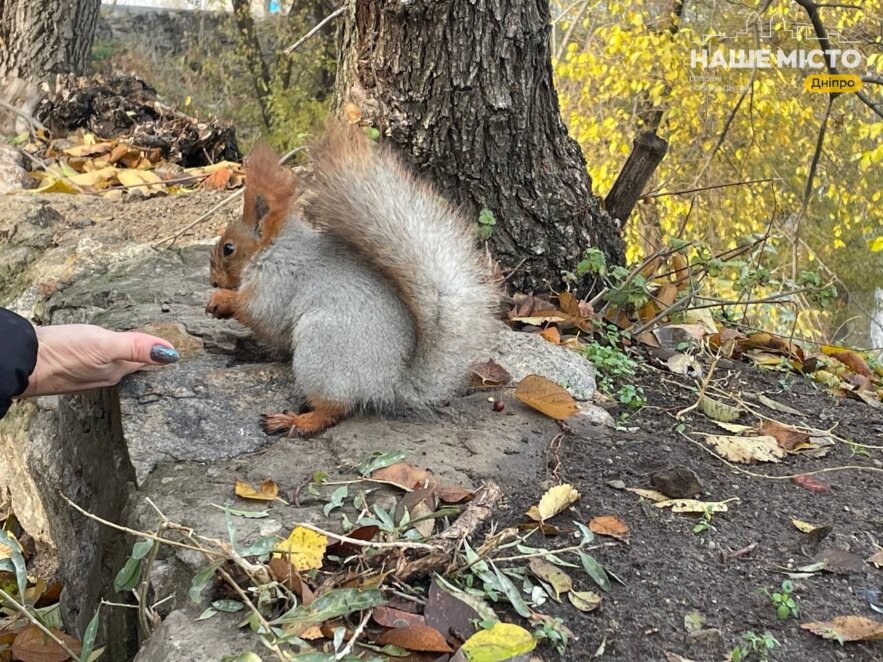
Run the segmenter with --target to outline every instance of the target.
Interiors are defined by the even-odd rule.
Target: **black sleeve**
[[[0,419],[5,415],[11,403],[12,398],[21,394],[27,387],[29,378],[36,364],[38,344],[34,328],[27,320],[4,308],[0,308]]]

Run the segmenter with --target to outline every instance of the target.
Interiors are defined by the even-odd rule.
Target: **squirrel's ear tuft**
[[[246,176],[246,186],[244,196],[243,221],[257,237],[264,234],[263,224],[266,218],[272,214],[274,216],[287,215],[292,199],[295,194],[295,182],[290,171],[279,164],[277,155],[266,144],[259,144],[254,147],[245,160],[244,169]]]

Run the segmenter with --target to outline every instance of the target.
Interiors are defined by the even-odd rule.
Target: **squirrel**
[[[213,291],[205,311],[218,318],[235,318],[257,334],[291,350],[295,392],[308,411],[263,414],[261,421],[265,433],[309,437],[334,425],[353,411],[369,408],[380,412],[423,408],[447,400],[467,376],[469,366],[491,343],[496,331],[492,311],[499,296],[465,217],[427,183],[419,180],[390,148],[370,142],[359,127],[332,122],[319,145],[311,149],[311,175],[297,180],[265,146],[254,149],[245,161],[246,184],[242,217],[231,222],[212,251],[210,267]]]

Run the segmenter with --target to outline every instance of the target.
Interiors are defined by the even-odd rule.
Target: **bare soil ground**
[[[683,387],[688,379],[650,369],[639,378],[650,403],[624,424],[635,431],[610,431],[591,439],[567,435],[556,452],[549,452],[546,471],[577,488],[583,496],[575,506],[582,522],[599,515],[616,515],[631,528],[630,542],[597,549],[596,558],[625,582],[613,585],[599,611],[582,615],[568,605],[548,609],[564,618],[578,638],[563,657],[569,660],[591,660],[603,642],[602,660],[666,660],[670,652],[698,661],[727,659],[744,632],[771,633],[780,644],[769,653],[769,660],[883,660],[883,642],[837,644],[800,628],[798,623],[827,620],[838,615],[855,614],[880,621],[864,596],[879,596],[883,583],[883,570],[866,563],[793,581],[800,619],[779,620],[764,589],[778,590],[787,569],[807,565],[823,550],[845,549],[866,560],[883,540],[883,476],[880,472],[883,423],[881,412],[856,401],[834,398],[800,377],[790,377],[786,391],[778,381],[784,374],[757,369],[738,362],[719,366],[715,376],[726,377],[727,388],[733,392],[760,391],[803,413],[797,417],[762,408],[762,413],[783,422],[834,430],[840,437],[877,447],[863,453],[841,442],[823,459],[789,456],[779,464],[739,465],[756,473],[777,476],[806,473],[829,467],[860,465],[872,470],[841,470],[813,476],[831,489],[815,494],[787,479],[760,478],[737,471],[676,432],[675,414],[695,401],[695,395]],[[738,497],[727,513],[713,515],[709,531],[693,533],[697,519],[659,509],[631,493],[609,486],[610,481],[622,481],[628,487],[649,487],[652,472],[680,465],[692,469],[698,476],[705,500],[716,501]],[[541,479],[525,478],[520,489],[508,489],[513,520],[539,499]],[[832,527],[831,533],[818,543],[794,527],[789,518]],[[688,637],[684,616],[693,611],[701,613],[708,633]],[[709,420],[694,412],[686,429],[722,433]],[[738,423],[751,423],[756,419],[744,413]],[[749,553],[732,554],[754,544]],[[548,547],[563,544],[549,539]],[[547,649],[546,660],[556,656]]]

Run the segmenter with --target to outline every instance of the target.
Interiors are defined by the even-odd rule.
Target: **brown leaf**
[[[458,504],[470,500],[474,494],[474,490],[468,490],[458,486],[450,485],[433,485],[432,489],[441,501],[448,504]]]
[[[379,531],[379,527],[375,525],[367,525],[358,527],[347,534],[349,538],[366,541],[371,541]],[[336,541],[328,546],[325,553],[340,556],[354,553],[358,551],[360,547],[352,543],[341,541]]]
[[[546,340],[553,343],[553,344],[560,345],[561,341],[561,335],[557,327],[551,326],[542,331],[539,335]]]
[[[594,330],[594,326],[589,318],[594,314],[592,308],[587,302],[581,301],[568,292],[563,292],[558,296],[560,309],[568,317],[564,324],[567,328],[574,326],[585,332],[589,333]]]
[[[212,173],[201,183],[200,188],[204,190],[225,190],[227,187],[232,174],[232,171],[228,168],[222,168]]]
[[[774,421],[766,420],[760,428],[760,432],[764,435],[768,435],[774,437],[781,447],[788,451],[792,451],[799,445],[809,443],[810,437],[808,434]]]
[[[413,651],[432,652],[444,653],[453,651],[439,631],[427,625],[416,624],[405,627],[391,629],[383,633],[376,641],[379,645],[393,645]]]
[[[883,567],[883,550],[878,551],[870,557],[866,559],[866,563],[872,564],[876,567],[879,568]]]
[[[577,413],[579,409],[571,395],[562,387],[539,375],[529,375],[520,381],[514,392],[514,396],[523,403],[554,419],[563,420]]]
[[[501,366],[492,359],[476,365],[472,369],[472,386],[504,386],[511,381],[511,375]]]
[[[667,308],[673,304],[678,294],[678,288],[674,283],[668,282],[664,282],[656,294],[656,298],[661,306],[663,308]]]
[[[516,306],[513,310],[517,315],[522,316],[532,315],[541,311],[556,311],[559,309],[554,304],[541,297],[531,294],[517,293],[513,295],[513,300]]]
[[[675,284],[678,286],[685,286],[689,281],[690,276],[689,269],[689,264],[686,257],[678,252],[671,256],[672,269],[674,272]]]
[[[18,633],[12,646],[12,651],[15,659],[24,662],[63,662],[70,659],[69,655],[53,640],[46,635],[35,625],[30,625]],[[80,642],[66,634],[54,628],[49,628],[52,633],[67,645],[70,650],[78,654],[82,651]]]
[[[599,535],[608,536],[627,542],[630,534],[629,527],[620,519],[611,515],[606,516],[601,516],[593,518],[589,523],[589,527],[591,531]]]
[[[835,617],[828,621],[802,623],[800,627],[826,639],[835,639],[842,642],[878,640],[883,638],[883,623],[860,616],[854,615],[845,615]]]
[[[870,378],[872,374],[864,358],[854,350],[837,346],[825,345],[821,347],[823,353],[837,360],[845,365],[851,370],[857,374]]]
[[[311,604],[315,597],[313,591],[303,580],[300,574],[288,560],[283,558],[271,558],[267,564],[270,573],[274,579],[285,586],[301,599],[301,602],[305,605]]]
[[[371,475],[372,478],[389,482],[409,490],[416,487],[420,487],[429,482],[433,482],[434,478],[429,470],[423,468],[417,467],[408,463],[396,463],[386,467],[374,471]]]
[[[269,479],[262,482],[257,490],[249,484],[236,478],[234,489],[235,494],[241,498],[265,501],[272,501],[278,496],[278,486],[274,481]]]
[[[374,607],[373,613],[373,617],[376,622],[381,625],[388,628],[400,628],[412,625],[426,625],[424,616],[384,606]]]
[[[759,349],[770,352],[784,355],[790,358],[795,358],[801,361],[805,358],[801,347],[780,336],[765,332],[750,334],[747,338],[739,341],[740,348],[744,351],[750,349]]]
[[[830,486],[810,476],[804,475],[797,475],[792,478],[792,482],[801,487],[809,491],[816,493],[822,493],[830,490]]]

